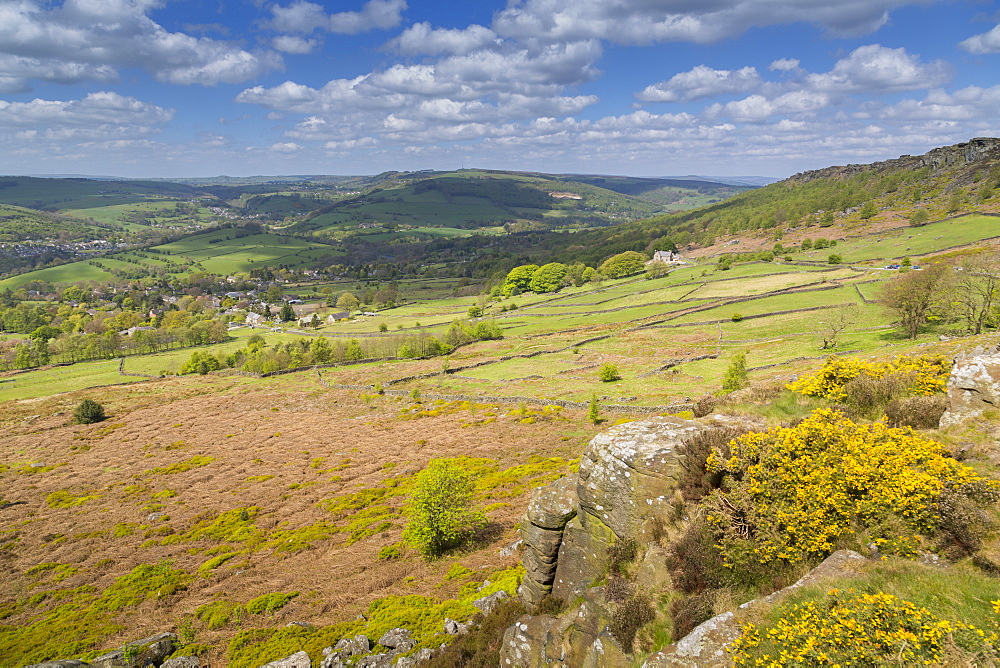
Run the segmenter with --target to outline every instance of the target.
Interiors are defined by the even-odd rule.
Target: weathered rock
[[[201,661],[195,656],[184,656],[180,657],[176,657],[166,660],[159,668],[201,668]]]
[[[572,477],[566,477],[534,490],[526,512],[526,518],[533,524],[539,527],[552,530],[560,530],[577,512],[577,481]]]
[[[665,566],[668,554],[666,550],[658,545],[654,544],[648,547],[635,572],[634,579],[636,584],[642,589],[649,591],[664,591],[672,588],[672,580],[669,570]]]
[[[517,590],[518,597],[529,605],[536,605],[552,592],[552,584],[543,584],[529,577],[525,577],[522,581]]]
[[[526,571],[526,577],[539,582],[551,582],[555,574],[556,568],[557,555],[553,555],[551,559],[544,557],[534,550],[526,550],[522,559],[522,563]]]
[[[366,654],[371,651],[372,645],[371,640],[366,636],[362,634],[358,634],[352,639],[342,639],[334,646],[334,651],[345,651],[348,656],[352,656]]]
[[[948,407],[940,421],[942,427],[948,426],[979,417],[984,410],[1000,408],[1000,353],[956,360],[949,377],[947,387]]]
[[[392,663],[395,655],[386,653],[385,654],[369,655],[370,656],[361,657],[355,665],[359,668],[387,668],[392,665]]]
[[[643,521],[654,516],[669,516],[672,495],[683,472],[683,464],[679,449],[683,442],[700,433],[718,426],[736,426],[715,415],[716,422],[687,420],[671,417],[660,417],[622,424],[595,436],[581,458],[577,492],[581,511],[598,518],[620,538],[639,536]]]
[[[614,532],[599,519],[587,513],[583,513],[571,521],[564,532],[564,539],[559,552],[555,576],[552,585],[552,594],[560,599],[569,600],[578,596],[606,572],[609,561],[608,549],[615,539]]]
[[[73,659],[68,660],[60,660],[50,661],[38,664],[31,664],[24,667],[25,668],[86,668],[92,665],[88,663]]]
[[[562,529],[558,530],[551,530],[540,527],[529,522],[522,518],[520,529],[527,550],[533,550],[546,557],[557,554],[562,540]]]
[[[311,668],[311,662],[308,654],[304,651],[300,651],[292,655],[283,659],[265,664],[260,668]]]
[[[400,644],[411,640],[411,634],[410,630],[402,628],[395,628],[385,632],[378,641],[378,644],[390,648],[397,648]]]
[[[524,615],[506,631],[501,650],[501,666],[528,668],[547,666],[618,668],[630,665],[618,643],[607,632],[608,616],[601,604],[599,590],[590,590],[578,607],[560,617]]]
[[[534,490],[527,510],[521,521],[520,531],[525,548],[523,560],[528,572],[518,591],[520,597],[534,606],[551,591],[551,586],[555,573],[555,563],[563,537],[563,528],[577,513],[576,477],[568,477]]]
[[[502,557],[508,557],[514,554],[523,544],[523,539],[518,539],[509,545],[499,550],[498,554]]]
[[[430,661],[434,655],[434,651],[426,648],[410,656],[400,658],[395,665],[400,668],[411,668],[422,662]]]
[[[488,596],[473,601],[472,605],[481,611],[485,615],[489,615],[501,602],[509,597],[506,591],[500,590]]]
[[[452,635],[460,635],[466,633],[473,625],[472,621],[463,623],[449,618],[446,618],[443,625],[445,633]]]
[[[160,665],[173,651],[177,636],[172,633],[163,633],[127,643],[124,648],[109,652],[92,660],[92,665],[99,668],[137,668],[152,665]]]

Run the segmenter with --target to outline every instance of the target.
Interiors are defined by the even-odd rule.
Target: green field
[[[96,261],[108,268],[129,268],[144,271],[163,267],[166,261],[187,267],[186,271],[205,271],[224,276],[239,272],[247,272],[257,266],[275,266],[282,264],[292,267],[312,266],[322,258],[340,255],[344,253],[323,243],[273,234],[260,234],[238,237],[233,229],[224,229],[191,235],[182,240],[140,251],[142,256],[130,251],[103,256]],[[109,281],[115,277],[110,272],[82,261],[22,274],[0,281],[0,289],[17,287],[34,280],[62,283],[81,281]]]
[[[914,228],[901,228],[875,235],[868,235],[839,242],[837,247],[795,254],[795,258],[823,261],[832,253],[840,254],[845,262],[864,262],[885,261],[932,254],[950,248],[974,243],[987,239],[1000,236],[1000,217],[975,214],[968,214],[949,220],[934,222]]]

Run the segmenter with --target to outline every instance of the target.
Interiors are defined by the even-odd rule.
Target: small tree
[[[337,300],[336,307],[345,311],[350,315],[355,310],[359,307],[360,303],[358,299],[350,292],[344,292]]]
[[[287,322],[291,321],[295,319],[295,314],[293,309],[290,304],[286,302],[281,307],[279,311],[279,319],[283,322]]]
[[[76,422],[80,424],[88,424],[103,421],[106,417],[105,410],[101,404],[91,399],[84,399],[76,408],[73,414]]]
[[[453,459],[433,459],[416,477],[413,491],[404,511],[409,520],[403,534],[404,539],[421,553],[428,560],[438,557],[468,540],[475,531],[487,524],[484,513],[471,509],[475,489],[474,476]]]
[[[732,360],[724,375],[722,389],[727,392],[738,390],[748,385],[748,376],[746,366],[746,353],[738,353]]]
[[[918,227],[928,222],[930,216],[926,209],[915,209],[910,215],[909,220],[909,225],[912,227]]]
[[[824,323],[824,327],[821,333],[822,341],[821,349],[836,348],[838,338],[841,333],[848,328],[854,325],[858,319],[858,308],[856,304],[851,304],[836,308]]]
[[[605,363],[599,368],[598,375],[599,379],[603,382],[613,382],[621,379],[621,376],[617,367],[617,366],[611,363]]]
[[[593,394],[588,406],[587,420],[596,425],[600,423],[601,419],[599,413],[599,406],[596,394]]]
[[[945,266],[938,264],[929,267],[922,271],[915,271],[901,274],[883,287],[879,301],[882,305],[894,312],[899,320],[899,325],[908,338],[915,338],[923,325],[935,310],[946,307],[950,296],[945,285],[950,276]]]
[[[859,212],[859,216],[863,219],[868,220],[875,216],[878,212],[878,208],[873,200],[869,200],[863,204]]]

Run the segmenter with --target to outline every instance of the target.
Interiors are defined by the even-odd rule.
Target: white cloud
[[[793,72],[799,70],[800,61],[798,59],[786,58],[774,60],[769,66],[769,69],[773,71],[778,71]]]
[[[39,79],[48,81],[113,80],[120,68],[135,67],[146,69],[159,80],[172,83],[213,85],[222,82],[240,82],[281,67],[281,58],[272,52],[251,53],[232,43],[168,31],[145,15],[156,3],[140,0],[65,0],[62,5],[52,6],[32,0],[15,0],[0,5],[0,53],[6,57],[8,66],[14,62],[13,71],[0,76],[17,79]]]
[[[642,102],[675,102],[688,101],[730,93],[743,93],[756,89],[761,83],[761,78],[754,67],[745,67],[738,70],[716,70],[699,64],[690,71],[674,75],[670,80],[651,85],[635,95]]]
[[[985,54],[1000,53],[1000,25],[996,25],[993,29],[985,33],[975,35],[961,42],[959,46],[970,53],[979,54]]]
[[[398,26],[402,21],[401,12],[407,8],[406,0],[370,0],[364,4],[360,11],[347,11],[327,15],[323,6],[304,0],[298,0],[287,6],[275,6],[271,8],[272,16],[268,26],[280,32],[292,32],[309,33],[315,30],[323,30],[338,34],[358,34],[374,30],[386,30]]]
[[[76,140],[106,140],[114,138],[136,138],[156,132],[174,117],[174,111],[111,92],[96,92],[78,100],[63,101],[36,99],[29,102],[9,102],[0,100],[0,128],[30,134],[34,139],[59,141]]]
[[[567,96],[560,94],[568,87],[586,82],[597,74],[591,64],[601,54],[597,42],[579,43],[546,45],[535,51],[526,48],[497,51],[480,51],[441,59],[431,64],[407,65],[397,64],[385,70],[349,79],[336,79],[317,89],[289,81],[271,88],[259,86],[244,90],[235,98],[238,102],[256,104],[274,110],[311,114],[320,117],[349,113],[394,114],[397,118],[441,121],[527,118],[539,114],[547,115],[575,113],[598,101],[593,95]]]
[[[877,44],[860,46],[845,58],[838,61],[829,73],[809,75],[805,81],[811,89],[835,92],[893,92],[936,87],[950,79],[951,71],[948,65],[941,60],[926,64],[921,63],[917,57],[906,52],[904,48],[890,49]]]
[[[750,28],[803,22],[821,26],[832,34],[856,36],[871,33],[886,23],[889,9],[910,4],[920,4],[922,0],[855,0],[802,2],[798,0],[772,0],[766,3],[755,0],[730,0],[658,2],[647,0],[524,0],[509,3],[507,8],[496,15],[492,28],[504,37],[558,41],[576,41],[586,39],[604,39],[623,44],[645,44],[657,42],[682,41],[709,43],[740,34]]]
[[[908,121],[957,121],[982,120],[995,124],[996,109],[1000,107],[1000,86],[985,88],[977,86],[970,86],[951,93],[940,90],[931,91],[923,100],[904,100],[894,105],[882,108],[878,113],[881,118]]]
[[[282,142],[278,143],[275,143],[270,146],[270,150],[282,153],[291,153],[296,152],[302,149],[302,147],[294,142]]]
[[[114,68],[107,65],[95,65],[63,61],[52,58],[40,59],[4,54],[0,54],[0,93],[18,93],[30,90],[29,81],[33,79],[69,84],[85,81],[95,81],[106,83],[117,81],[118,75]]]
[[[461,55],[497,44],[498,40],[497,35],[491,30],[480,25],[471,25],[464,29],[434,29],[429,23],[421,22],[408,27],[401,35],[387,43],[386,47],[406,55],[435,55],[440,53]]]
[[[318,40],[302,38],[298,36],[288,35],[276,36],[272,41],[272,46],[275,50],[287,53],[296,54],[308,54],[312,52],[318,44]]]
[[[730,102],[724,105],[715,105],[707,110],[707,115],[711,117],[715,114],[723,113],[738,122],[757,123],[765,121],[774,115],[811,113],[821,110],[829,104],[830,100],[827,94],[801,90],[787,93],[771,99],[761,95],[752,95],[744,99]]]

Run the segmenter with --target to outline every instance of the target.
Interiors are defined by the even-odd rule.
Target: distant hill
[[[854,164],[804,172],[767,186],[740,193],[723,201],[690,211],[654,216],[640,221],[628,222],[611,229],[588,230],[564,239],[556,255],[561,259],[595,262],[614,253],[630,250],[644,250],[663,236],[688,249],[713,245],[718,238],[736,238],[742,236],[768,236],[772,243],[788,231],[805,226],[836,227],[843,234],[856,234],[875,225],[906,226],[911,221],[937,220],[962,213],[1000,211],[1000,138],[978,138],[965,143],[935,149],[922,156],[908,156],[864,165]]]

